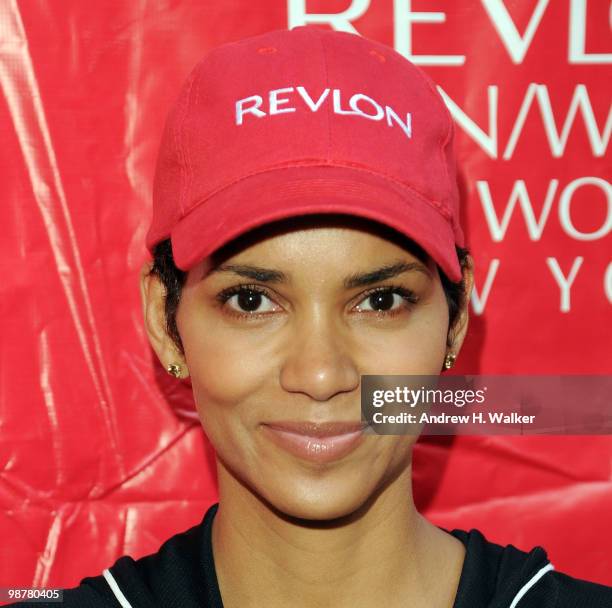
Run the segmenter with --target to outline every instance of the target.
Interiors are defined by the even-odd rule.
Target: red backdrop
[[[0,585],[72,587],[83,577],[98,574],[123,553],[137,557],[156,550],[164,539],[197,523],[216,496],[212,452],[194,415],[189,386],[178,385],[159,367],[143,333],[137,275],[145,256],[144,237],[150,217],[152,172],[165,114],[189,70],[206,51],[216,45],[269,30],[310,23],[353,31],[388,44],[423,66],[441,88],[457,124],[465,230],[476,261],[470,331],[456,368],[458,373],[611,373],[611,263],[612,191],[607,150],[612,126],[609,83],[612,54],[608,3],[604,0],[369,0],[97,1],[7,0],[0,4],[0,169],[2,177],[0,287]],[[481,529],[491,540],[528,549],[538,543],[546,548],[558,571],[612,585],[612,437],[502,437],[421,438],[415,450],[415,492],[419,508],[440,526]]]

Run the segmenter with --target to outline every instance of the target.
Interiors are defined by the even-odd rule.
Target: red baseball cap
[[[453,122],[441,96],[425,73],[390,47],[355,34],[323,29],[316,26],[299,26],[289,30],[277,30],[220,46],[209,52],[192,70],[167,118],[157,161],[153,193],[153,219],[145,241],[150,253],[158,242],[170,237],[175,264],[185,272],[226,243],[249,230],[279,219],[318,213],[339,213],[364,217],[385,224],[411,238],[427,252],[451,280],[459,281],[462,275],[454,245],[464,246],[464,237],[459,221],[459,196],[456,182]]]

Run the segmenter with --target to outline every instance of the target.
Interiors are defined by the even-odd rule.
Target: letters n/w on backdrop
[[[192,66],[213,46],[273,29],[309,24],[356,32],[389,45],[424,68],[437,84],[456,123],[464,204],[462,222],[476,262],[470,330],[457,364],[457,373],[610,373],[610,337],[612,196],[610,182],[610,3],[603,0],[276,0],[264,3],[185,0],[179,3],[39,2],[1,2],[0,82],[3,90],[0,160],[5,198],[0,210],[3,239],[0,330],[0,574],[0,584],[70,586],[85,574],[97,574],[123,552],[138,556],[156,550],[163,539],[198,522],[206,506],[217,498],[211,451],[195,419],[188,385],[179,387],[160,370],[144,335],[137,282],[150,215],[153,167],[165,115]],[[430,519],[446,527],[478,527],[498,542],[546,546],[557,569],[612,585],[609,540],[604,534],[612,508],[609,437],[489,437],[456,437],[451,444],[427,438],[416,445],[414,469],[416,504]],[[380,120],[383,128],[402,128],[389,112]],[[402,108],[391,108],[409,128]],[[314,104],[323,92],[307,91]],[[267,94],[249,89],[244,96]],[[300,82],[277,85],[297,88]]]

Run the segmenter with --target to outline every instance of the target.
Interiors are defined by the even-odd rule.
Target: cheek
[[[411,345],[415,352],[421,357],[423,361],[429,364],[434,363],[438,364],[445,353],[448,330],[448,310],[445,303],[442,307],[437,303],[432,303],[429,310],[424,310],[422,315],[417,317],[413,327],[414,331],[412,336]]]
[[[229,329],[212,316],[191,314],[186,309],[180,319],[179,328],[191,379],[196,404],[203,417],[210,420],[219,409],[236,413],[236,408],[257,394],[270,378],[270,370],[266,363],[269,359],[262,352],[262,340],[254,340],[255,332],[244,331]]]
[[[369,328],[361,334],[359,338],[363,367],[373,374],[413,374],[436,375],[440,373],[441,363],[445,355],[448,326],[448,310],[445,303],[429,302],[411,311],[404,321],[400,322],[392,329],[385,331]]]

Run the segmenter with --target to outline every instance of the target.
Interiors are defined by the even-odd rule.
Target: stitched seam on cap
[[[194,166],[191,160],[191,154],[188,147],[187,154],[187,166],[189,167],[188,180],[188,184],[186,190],[187,201],[191,195],[191,191],[193,190],[193,182],[195,175]],[[194,112],[198,112],[198,105],[200,102],[200,93],[202,80],[202,71],[198,70],[194,85],[195,86],[193,103],[192,107]],[[191,92],[190,90],[188,102],[191,101]],[[185,134],[186,138],[187,134]]]
[[[446,206],[436,200],[430,199],[414,188],[389,175],[382,172],[372,170],[359,164],[348,161],[332,162],[328,162],[327,159],[307,159],[297,164],[294,160],[286,164],[279,164],[255,171],[242,176],[218,188],[196,203],[192,207],[185,215],[187,215],[203,204],[208,200],[224,190],[250,177],[280,169],[285,169],[297,167],[321,167],[326,166],[350,168],[384,178],[415,195],[421,200],[429,205],[449,221],[452,221],[452,215]]]
[[[452,183],[448,167],[446,156],[446,148],[451,142],[451,136],[454,130],[454,124],[451,116],[445,103],[444,104],[446,111],[447,117],[449,121],[449,127],[441,147],[440,150],[440,158],[446,175],[447,183],[451,191],[458,186]],[[454,215],[451,213],[450,217],[454,228],[455,220]],[[454,158],[454,154],[450,154],[450,158]]]
[[[174,124],[171,126],[172,132],[172,138],[174,143],[174,147],[177,155],[180,159],[181,153],[181,149],[179,141],[178,132],[178,125]],[[182,167],[183,163],[179,159],[179,163],[181,178],[179,185],[178,202],[179,200],[179,213],[184,213],[184,209],[181,203],[182,197],[182,186],[183,188],[182,179]]]
[[[182,105],[177,108],[177,121],[173,126],[173,133],[176,151],[176,153],[179,158],[179,162],[180,184],[178,196],[179,209],[182,214],[184,210],[182,203],[184,192],[184,165],[183,152],[180,140],[180,117],[183,110]]]
[[[185,96],[184,108],[182,108],[182,114],[177,126],[177,131],[179,131],[178,138],[182,160],[180,167],[181,174],[183,182],[182,190],[179,201],[179,206],[182,212],[185,208],[184,203],[187,197],[187,190],[188,180],[187,176],[188,172],[187,147],[184,140],[184,129],[189,107],[189,104],[192,88],[195,81],[196,71],[194,70],[190,76],[187,90]]]
[[[193,167],[191,164],[191,155],[189,151],[189,146],[187,142],[187,133],[186,129],[187,117],[189,114],[189,110],[191,107],[191,97],[195,83],[199,80],[200,71],[198,69],[195,73],[192,79],[187,92],[187,102],[185,106],[185,112],[181,126],[181,140],[183,143],[183,151],[185,155],[185,186],[183,190],[184,200],[189,200],[189,194],[191,190],[191,184],[193,180]]]
[[[331,118],[330,103],[326,104],[327,115],[327,159],[329,159],[331,155]],[[325,79],[326,88],[330,90],[329,83],[329,74],[328,69],[327,58],[323,41],[323,37],[319,35],[319,39],[322,51]]]
[[[444,151],[454,127],[452,117],[448,108],[437,90],[436,85],[431,78],[419,69],[415,67],[414,71],[431,92],[436,102],[442,109],[443,114],[446,116],[449,126],[444,137],[440,139],[440,146],[439,153],[442,163],[448,184],[452,187],[450,176],[446,162]],[[451,212],[450,217],[454,224],[452,213]]]

